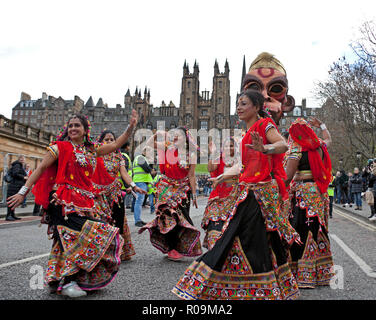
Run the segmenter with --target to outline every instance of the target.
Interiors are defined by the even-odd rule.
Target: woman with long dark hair
[[[47,152],[40,164],[17,194],[8,198],[8,205],[14,208],[21,204],[28,192],[34,184],[33,192],[35,196],[35,202],[42,205],[45,212],[43,219],[48,225],[48,233],[53,240],[52,248],[45,276],[45,280],[52,291],[73,298],[85,296],[87,291],[99,289],[111,283],[119,270],[120,260],[120,252],[123,242],[118,228],[112,226],[102,219],[103,213],[97,210],[94,200],[95,196],[92,178],[96,165],[96,158],[114,151],[124,144],[131,135],[138,119],[137,111],[133,110],[129,126],[119,138],[114,143],[96,147],[91,140],[90,133],[91,128],[88,120],[85,116],[78,114],[71,117],[54,142],[47,148]]]
[[[299,234],[304,245],[300,246],[293,244],[290,249],[291,257],[291,267],[300,288],[314,288],[318,286],[328,285],[333,275],[332,271],[333,263],[328,234],[329,198],[327,191],[332,178],[331,160],[327,148],[331,141],[330,134],[325,125],[317,119],[313,119],[309,122],[299,117],[289,128],[289,148],[286,154],[286,170],[287,176],[286,185],[290,185],[291,201],[291,207],[290,218],[291,224]],[[323,140],[317,136],[312,127],[322,128]]]
[[[240,173],[238,185],[234,188],[229,197],[224,211],[228,211],[227,218],[220,235],[213,248],[191,264],[171,291],[183,299],[296,299],[299,295],[299,290],[288,264],[288,245],[295,241],[299,241],[298,235],[293,228],[289,225],[280,209],[280,193],[284,193],[285,189],[279,187],[281,175],[279,170],[282,165],[281,155],[287,150],[287,144],[279,133],[273,121],[264,111],[264,98],[262,94],[256,91],[248,90],[241,94],[238,100],[237,110],[240,120],[246,121],[247,131],[241,142],[241,155],[242,163],[232,168],[226,173],[214,179],[214,185],[224,180]]]
[[[97,158],[97,163],[95,171],[92,178],[95,191],[97,195],[96,204],[98,206],[99,212],[103,212],[109,223],[110,223],[119,229],[124,241],[121,256],[121,261],[129,260],[135,253],[134,247],[131,238],[130,230],[127,221],[119,176],[124,180],[127,185],[133,185],[132,180],[125,168],[125,162],[119,149],[113,152]],[[96,141],[99,146],[114,143],[116,140],[115,134],[110,130],[104,130]],[[145,193],[145,191],[135,186],[134,187],[135,192]]]
[[[196,155],[191,149],[198,150],[188,130],[182,126],[176,129],[170,130],[168,134],[164,132],[158,132],[148,140],[147,145],[154,145],[154,148],[158,150],[158,161],[161,173],[161,177],[156,186],[156,218],[140,229],[139,234],[146,230],[150,231],[150,240],[152,245],[167,255],[170,260],[176,261],[180,260],[184,256],[194,257],[202,254],[200,239],[200,231],[194,226],[189,214],[191,198],[195,207],[197,208],[196,181],[195,175]],[[171,135],[173,142],[157,142],[157,134],[162,134],[164,141]]]

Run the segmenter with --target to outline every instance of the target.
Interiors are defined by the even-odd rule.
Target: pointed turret
[[[183,69],[183,73],[184,75],[188,75],[189,73],[189,67],[187,63],[186,64],[186,60],[185,59]]]
[[[243,57],[243,61],[242,74],[241,79],[240,92],[242,92],[243,88],[243,81],[246,74],[246,69],[245,54]]]
[[[94,103],[91,95],[85,105],[85,107],[94,107]]]
[[[214,74],[218,74],[219,73],[219,69],[217,59],[215,60],[214,69]]]
[[[225,68],[225,74],[229,74],[230,69],[229,71],[229,65],[226,57]]]
[[[197,75],[199,74],[199,68],[197,63],[195,59],[194,68],[194,74]]]
[[[101,98],[99,98],[98,103],[97,101],[96,107],[103,107],[104,106],[103,99]]]
[[[130,91],[128,87],[127,93],[126,91],[125,97],[130,97],[131,95],[130,96]]]

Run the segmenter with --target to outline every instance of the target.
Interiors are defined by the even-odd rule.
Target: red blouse
[[[178,157],[178,149],[172,146],[166,147],[166,151],[158,150],[158,158],[159,162],[160,172],[170,178],[177,180],[183,179],[188,176],[189,168],[188,162],[186,165],[183,165]],[[187,157],[188,159],[188,154]]]
[[[283,163],[284,153],[280,154],[266,155],[261,152],[251,149],[245,146],[247,144],[252,144],[251,132],[258,132],[262,139],[264,144],[268,144],[266,136],[267,131],[271,128],[278,130],[276,125],[271,118],[261,118],[250,128],[242,140],[241,149],[243,169],[238,182],[254,183],[271,181],[272,177],[275,178],[278,184],[280,194],[285,200],[288,196],[285,185],[283,180],[287,178],[286,173],[283,167]]]
[[[114,202],[118,202],[118,197],[121,196],[121,185],[118,175],[120,171],[120,167],[125,164],[121,154],[118,150],[102,157],[97,157],[97,164],[93,176],[92,180],[95,191],[98,194],[104,194],[109,197],[112,206]]]
[[[218,184],[214,190],[210,193],[209,199],[215,198],[216,197],[223,198],[228,196],[232,190],[233,189],[233,185],[225,182],[221,182],[223,183]],[[224,163],[222,155],[221,153],[220,162],[216,170],[210,172],[211,177],[214,178],[224,173],[225,165],[225,161]]]
[[[66,215],[72,212],[91,211],[94,205],[94,190],[92,182],[92,178],[96,163],[96,156],[95,152],[89,150],[85,147],[74,146],[70,141],[56,141],[59,153],[56,175],[54,181],[57,188],[54,197],[57,203],[63,206],[63,211]],[[52,180],[54,177],[53,165],[50,170],[46,170],[44,174],[38,181],[33,189],[33,193],[36,194],[36,202],[45,205],[52,187]],[[37,195],[37,191],[41,191],[43,195]]]

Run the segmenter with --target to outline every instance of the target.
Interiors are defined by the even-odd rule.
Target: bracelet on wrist
[[[267,149],[263,152],[261,153],[265,154],[265,155],[274,153],[275,149],[275,147],[273,146],[268,145],[271,147],[265,148]]]
[[[22,196],[26,196],[29,191],[29,188],[25,186],[22,186],[20,190],[19,189],[18,194],[21,194]]]
[[[320,123],[320,127],[322,130],[326,130],[327,128],[325,124],[323,122],[321,125]]]
[[[136,187],[135,181],[134,183],[133,180],[130,184],[130,185],[132,188]]]

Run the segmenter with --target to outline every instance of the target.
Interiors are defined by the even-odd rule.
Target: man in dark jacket
[[[18,193],[18,192],[25,183],[25,182],[27,178],[27,174],[25,170],[24,169],[25,157],[21,155],[18,159],[12,163],[10,169],[10,173],[12,177],[12,181],[8,184],[7,194],[7,198]],[[7,211],[6,221],[13,221],[21,219],[17,217],[16,217],[13,209],[12,211],[8,206]]]
[[[354,172],[352,176],[350,178],[351,188],[351,192],[353,195],[356,205],[355,211],[356,210],[362,210],[362,200],[361,195],[363,184],[362,177],[360,173],[358,168],[354,168]]]

